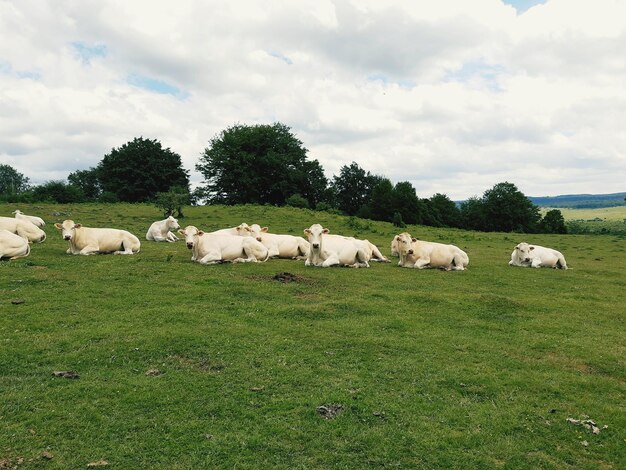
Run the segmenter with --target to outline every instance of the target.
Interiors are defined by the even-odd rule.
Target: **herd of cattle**
[[[191,225],[181,229],[176,219],[171,217],[153,223],[146,234],[146,240],[158,242],[175,242],[180,239],[175,233],[183,234],[187,248],[192,251],[192,261],[204,264],[213,264],[225,262],[262,262],[272,258],[305,259],[305,265],[327,267],[334,266],[369,267],[369,261],[390,262],[376,246],[368,241],[346,236],[330,234],[328,229],[317,223],[304,230],[307,239],[299,236],[269,233],[268,228],[244,223],[236,227],[223,229],[212,232],[205,232]],[[100,253],[134,254],[140,251],[140,240],[128,231],[110,228],[89,228],[70,220],[55,224],[63,239],[69,242],[68,254],[79,255],[88,255]],[[469,263],[469,255],[456,246],[419,240],[405,232],[395,236],[391,242],[391,255],[399,257],[398,266],[413,268],[438,268],[446,270],[465,270]],[[28,256],[31,250],[31,243],[40,243],[46,240],[45,223],[41,218],[27,215],[16,209],[14,218],[0,216],[0,257],[13,259]],[[520,243],[514,248],[509,265],[535,268],[544,267],[567,269],[566,261],[560,252],[550,248]]]

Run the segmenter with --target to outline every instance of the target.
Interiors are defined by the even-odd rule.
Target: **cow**
[[[522,242],[515,247],[511,255],[510,266],[532,267],[534,268],[547,267],[564,269],[568,269],[564,256],[559,251],[537,245],[530,245],[526,242]]]
[[[22,257],[27,257],[30,253],[31,250],[29,241],[24,238],[7,230],[2,229],[0,232],[0,258],[5,258],[14,259]]]
[[[46,240],[46,233],[41,229],[29,221],[23,219],[7,217],[0,217],[0,229],[8,230],[8,231],[28,240],[29,241],[35,243],[40,243]]]
[[[465,270],[469,263],[468,255],[462,250],[454,245],[423,241],[412,237],[409,233],[404,232],[395,237],[397,243],[400,260],[398,266],[405,267],[422,269],[429,268],[438,268],[446,270]]]
[[[178,222],[173,216],[170,216],[163,220],[154,222],[150,227],[146,235],[146,239],[150,241],[165,242],[175,242],[180,239],[170,230],[176,230],[180,229]]]
[[[247,223],[243,223],[238,226],[230,228],[221,229],[211,232],[204,232],[209,233],[215,235],[226,235],[241,236],[246,237],[251,236],[249,231],[249,227]]]
[[[374,255],[372,248],[373,245],[367,240],[358,240],[354,238],[330,234],[328,229],[319,224],[315,224],[304,230],[310,245],[310,250],[304,266],[314,266],[329,267],[333,266],[364,267],[369,267],[369,262]]]
[[[397,237],[394,237],[391,242],[391,256],[398,257],[399,257],[398,244],[398,242]]]
[[[269,257],[269,251],[262,243],[251,237],[225,234],[206,233],[194,226],[189,225],[178,232],[185,236],[186,245],[188,249],[192,250],[192,260],[202,264],[215,264],[225,262],[261,262],[266,261]]]
[[[19,210],[16,210],[12,213],[15,214],[15,218],[20,219],[27,220],[34,224],[35,225],[40,228],[44,228],[45,224],[44,220],[40,218],[40,217],[27,215],[23,213]]]
[[[124,230],[109,228],[97,228],[85,227],[80,224],[68,219],[64,220],[62,224],[56,223],[54,227],[61,231],[62,238],[69,242],[69,247],[66,253],[76,255],[94,255],[100,253],[108,253],[130,255],[140,252],[140,241],[136,236],[129,232]]]
[[[302,237],[283,234],[273,234],[268,232],[268,227],[261,227],[257,224],[253,224],[247,229],[252,237],[263,244],[268,249],[270,257],[297,259],[305,259],[309,256],[310,247],[309,242]]]

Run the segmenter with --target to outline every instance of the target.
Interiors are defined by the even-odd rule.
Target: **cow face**
[[[179,230],[179,233],[185,237],[185,241],[188,249],[192,249],[197,241],[198,235],[204,232],[199,231],[196,226],[189,225],[183,230]]]
[[[180,227],[178,221],[173,216],[169,216],[166,220],[168,222],[166,222],[168,230],[176,230],[180,229]]]
[[[529,263],[532,261],[534,246],[529,245],[528,243],[522,242],[515,247],[515,251],[519,261]]]
[[[257,241],[262,242],[263,240],[263,233],[265,233],[268,231],[268,227],[262,227],[262,228],[257,224],[253,224],[247,228],[248,232],[249,232],[250,236],[254,237]]]
[[[81,224],[75,224],[73,220],[64,220],[62,224],[55,223],[55,227],[61,231],[62,238],[67,241],[71,241],[75,237],[76,229],[79,229],[81,226]]]
[[[251,236],[250,229],[250,228],[247,223],[243,223],[236,227],[235,228],[237,235],[247,237],[247,236]]]
[[[310,228],[303,230],[308,239],[312,252],[318,252],[321,250],[323,234],[328,234],[329,232],[328,228],[324,228],[319,224],[313,224]]]
[[[397,250],[400,256],[404,257],[408,255],[413,255],[413,242],[417,240],[411,237],[409,233],[404,232],[396,236],[395,239]]]

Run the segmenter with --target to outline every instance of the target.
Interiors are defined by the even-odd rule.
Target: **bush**
[[[395,212],[393,215],[392,221],[393,225],[397,227],[402,228],[406,227],[406,225],[403,221],[402,216],[399,212]]]
[[[288,206],[300,208],[309,208],[309,205],[308,200],[299,194],[294,194],[290,196],[285,200],[286,205]]]

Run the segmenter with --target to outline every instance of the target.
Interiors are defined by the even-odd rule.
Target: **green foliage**
[[[333,177],[332,185],[338,208],[348,215],[354,215],[365,205],[370,205],[372,194],[375,187],[383,178],[369,173],[364,170],[353,161],[349,166],[344,165],[340,170],[340,174]],[[366,211],[371,214],[371,208]]]
[[[408,224],[415,224],[423,222],[423,211],[414,188],[410,182],[399,182],[394,186],[393,197],[393,204],[394,210],[400,214],[403,221]]]
[[[532,233],[537,231],[538,225],[540,218],[539,208],[536,206],[512,183],[505,182],[499,183],[484,193],[482,200],[484,208],[485,220],[485,225],[484,230],[489,231],[498,231],[509,232],[514,231]]]
[[[486,215],[484,209],[483,201],[476,197],[472,197],[461,203],[460,207],[461,225],[464,228],[470,230],[484,230],[487,224],[486,221]]]
[[[189,184],[188,172],[182,168],[181,157],[168,148],[163,149],[159,141],[141,138],[136,138],[119,148],[111,150],[97,166],[97,173],[102,191],[114,193],[120,201],[133,202],[144,202],[154,200],[159,192],[166,192],[173,186],[188,188]]]
[[[29,179],[9,165],[4,164],[0,164],[0,195],[7,195],[18,194],[26,191],[29,187]]]
[[[80,189],[88,201],[94,201],[98,200],[102,193],[102,190],[97,168],[91,168],[87,170],[78,170],[68,175],[68,183]]]
[[[211,203],[236,204],[252,203],[263,204],[284,205],[289,196],[299,194],[309,201],[309,206],[313,207],[323,199],[327,184],[323,169],[317,160],[307,161],[307,150],[284,124],[276,123],[272,125],[261,125],[247,126],[238,124],[226,129],[212,139],[195,167],[204,177],[203,197]]]
[[[176,211],[176,217],[180,218],[184,217],[183,211],[183,207],[190,204],[190,195],[187,188],[179,187],[172,187],[166,192],[162,192],[157,194],[155,206],[163,211],[165,217],[173,216]]]
[[[434,217],[437,222],[436,226],[455,227],[461,227],[461,214],[459,209],[455,203],[445,194],[437,193],[429,199],[430,207]]]
[[[41,185],[35,186],[32,190],[32,199],[36,201],[55,202],[64,204],[67,203],[85,202],[85,196],[81,189],[75,186],[66,183],[62,181],[50,181]]]
[[[400,212],[394,212],[394,214],[392,218],[392,224],[396,227],[402,228],[406,227],[406,225],[403,221],[402,216]]]
[[[626,416],[623,409],[626,372],[623,312],[626,301],[623,267],[626,261],[623,238],[534,234],[531,242],[560,249],[574,269],[563,271],[508,267],[509,255],[519,236],[497,233],[480,233],[420,226],[407,230],[419,238],[456,244],[470,253],[470,270],[463,272],[402,269],[391,263],[373,263],[369,269],[315,269],[295,260],[204,266],[191,262],[185,243],[142,243],[141,253],[133,256],[69,256],[66,243],[50,224],[69,217],[88,226],[119,226],[141,236],[160,213],[149,204],[39,204],[20,207],[24,212],[44,216],[49,239],[33,246],[30,258],[0,262],[0,291],[4,294],[0,319],[0,462],[8,468],[86,468],[88,463],[106,459],[110,468],[294,468],[422,468],[461,469],[520,468],[588,469],[624,467]],[[337,234],[353,235],[345,217],[293,208],[258,206],[206,206],[188,208],[186,222],[208,230],[259,220],[273,232],[299,234],[315,220]],[[389,223],[354,220],[361,234],[387,253],[396,228]],[[601,432],[597,435],[565,421],[585,415],[597,422]],[[326,404],[343,404],[343,411],[333,419],[324,419],[315,409]],[[76,370],[79,379],[54,378],[52,371]],[[295,282],[281,283],[273,278],[284,271],[294,274]],[[4,203],[0,213],[8,214],[16,207]],[[43,450],[54,458],[43,460]]]
[[[542,219],[540,223],[540,228],[541,232],[546,233],[550,233],[563,234],[567,233],[567,229],[564,218],[560,210],[556,209],[552,209],[547,212]]]
[[[309,208],[309,204],[308,200],[303,197],[299,194],[293,194],[286,199],[286,205],[288,206],[300,208]]]
[[[391,221],[394,212],[396,211],[394,193],[394,188],[392,183],[388,178],[383,178],[373,189],[370,202],[371,218],[375,220],[386,221]]]

